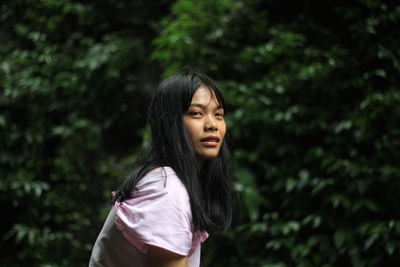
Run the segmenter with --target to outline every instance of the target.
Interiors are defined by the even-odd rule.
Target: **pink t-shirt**
[[[201,243],[205,241],[209,235],[205,232],[193,232],[192,217],[189,199],[186,189],[177,176],[173,169],[169,167],[161,167],[153,170],[145,175],[138,183],[131,199],[116,203],[111,210],[101,231],[94,245],[88,267],[121,267],[126,266],[137,267],[148,266],[148,260],[146,254],[150,245],[156,246],[188,257],[189,267],[196,267],[200,266],[200,255]]]

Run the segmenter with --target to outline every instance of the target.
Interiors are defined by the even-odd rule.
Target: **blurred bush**
[[[77,1],[9,1],[1,4],[0,87],[1,166],[0,199],[3,209],[1,266],[87,266],[92,246],[110,207],[111,192],[120,182],[142,143],[142,130],[145,126],[145,112],[151,88],[158,82],[159,71],[155,64],[148,59],[151,52],[148,43],[156,36],[154,25],[167,10],[167,2],[159,1],[157,7],[145,2],[117,1],[96,1],[88,3]]]
[[[0,5],[0,93],[1,161],[0,199],[5,216],[1,229],[4,247],[1,252],[1,266],[86,266],[91,248],[108,209],[109,193],[119,182],[141,146],[149,92],[161,78],[186,65],[196,66],[218,81],[229,103],[227,120],[233,135],[233,171],[235,186],[241,197],[238,216],[230,230],[207,241],[203,250],[203,264],[209,266],[392,266],[400,262],[399,161],[400,145],[399,34],[400,6],[390,2],[371,0],[332,3],[320,1],[202,0],[159,1],[155,4],[142,1],[96,1],[91,3],[48,1],[15,1]]]
[[[180,0],[173,5],[172,14],[164,19],[162,32],[153,42],[157,49],[152,54],[165,67],[165,75],[174,72],[180,65],[189,63],[209,71],[210,76],[217,78],[231,105],[231,111],[227,118],[235,137],[234,155],[236,186],[242,197],[242,216],[225,235],[206,243],[205,260],[208,266],[393,266],[400,261],[399,239],[400,235],[399,204],[400,115],[399,64],[399,34],[400,6],[379,1],[359,1],[334,3],[319,1],[200,1]]]

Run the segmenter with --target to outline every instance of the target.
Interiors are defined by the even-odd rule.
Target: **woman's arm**
[[[188,267],[188,260],[187,256],[183,256],[164,249],[154,246],[150,246],[148,252],[149,262],[151,267]]]

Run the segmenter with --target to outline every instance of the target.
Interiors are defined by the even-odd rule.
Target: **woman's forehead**
[[[218,100],[213,89],[207,87],[203,85],[201,85],[195,92],[192,98],[191,104],[200,104],[204,106],[213,105],[219,106],[221,105]]]

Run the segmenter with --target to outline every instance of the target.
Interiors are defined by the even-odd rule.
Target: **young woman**
[[[225,106],[223,97],[216,84],[205,75],[188,71],[181,71],[162,82],[152,100],[148,114],[151,131],[150,149],[114,195],[113,201],[114,205],[110,212],[93,248],[89,266],[105,266],[110,267],[119,266],[159,266],[178,267],[185,266],[196,267],[200,265],[200,247],[210,234],[225,230],[231,224],[232,212],[229,177],[227,171],[228,150],[225,139],[226,129],[224,118]]]

